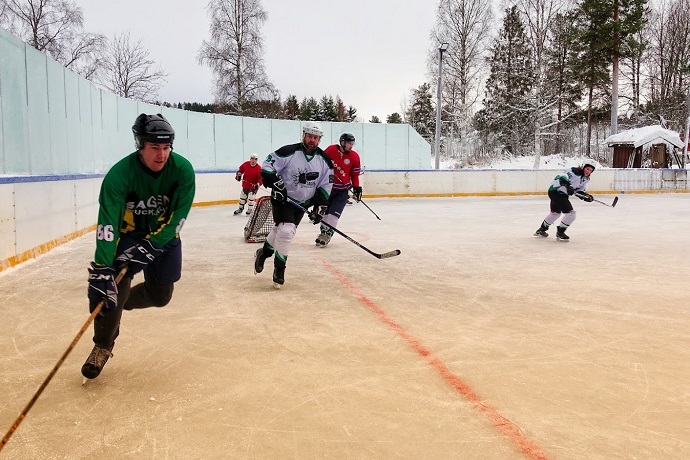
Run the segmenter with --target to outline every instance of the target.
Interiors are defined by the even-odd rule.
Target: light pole
[[[441,123],[441,114],[442,104],[441,100],[442,88],[442,70],[443,54],[448,48],[448,43],[443,42],[438,48],[439,52],[438,77],[437,92],[436,122],[435,137],[434,150],[435,148],[435,169],[439,170],[440,164],[440,145]]]

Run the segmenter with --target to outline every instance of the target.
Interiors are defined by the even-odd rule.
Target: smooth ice
[[[91,349],[91,329],[84,335],[0,454],[3,459],[80,459],[363,458],[514,459],[529,458],[690,459],[690,305],[687,240],[690,230],[690,194],[625,195],[615,208],[573,200],[579,216],[569,231],[570,243],[556,242],[553,227],[547,240],[531,236],[548,211],[548,197],[366,199],[381,221],[360,204],[347,207],[338,228],[375,252],[403,251],[398,257],[380,261],[337,234],[325,250],[313,245],[319,229],[305,221],[300,226],[288,260],[285,285],[278,291],[271,286],[272,258],[261,275],[253,274],[253,252],[260,246],[242,241],[245,216],[232,216],[235,206],[193,208],[183,232],[184,273],[167,308],[125,312],[114,353],[100,377],[81,387],[80,367]],[[0,429],[4,435],[87,319],[86,268],[94,253],[93,232],[32,261],[0,273]],[[609,203],[614,196],[600,195],[596,197]]]

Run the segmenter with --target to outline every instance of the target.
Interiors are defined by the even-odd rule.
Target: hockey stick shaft
[[[77,334],[69,346],[60,358],[51,371],[22,411],[3,438],[0,444],[0,452],[10,438],[27,415],[29,411],[33,406],[68,356],[94,319],[101,311],[105,303],[105,299],[97,304],[95,308]],[[126,274],[127,268],[123,267],[117,275],[115,282],[118,284]]]
[[[327,223],[322,221],[320,223],[334,231],[365,251],[379,259],[387,258],[399,255],[402,252],[399,250],[390,251],[382,254],[376,253],[372,251],[349,236],[331,225]],[[307,209],[303,207],[300,203],[289,197],[287,198],[288,202],[297,208],[306,213],[308,213]]]
[[[604,205],[611,207],[615,207],[618,201],[618,197],[616,196],[613,201],[612,204],[609,204],[596,199],[593,199],[593,201],[597,202]]]
[[[381,219],[366,203],[361,199],[358,201],[361,202],[378,220],[382,220]]]

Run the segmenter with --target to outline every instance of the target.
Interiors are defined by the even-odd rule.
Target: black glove
[[[574,194],[574,188],[570,185],[566,185],[567,194],[570,196]]]
[[[576,195],[577,197],[586,202],[591,202],[594,200],[593,196],[585,192],[578,192]]]
[[[275,201],[283,203],[287,202],[287,194],[284,183],[282,179],[280,179],[272,184],[272,192],[271,196]]]
[[[319,224],[322,220],[327,210],[327,205],[315,205],[312,209],[308,214],[309,218],[314,225]]]
[[[242,174],[239,172],[237,172],[235,177],[236,181],[241,181],[242,179]]]
[[[133,245],[126,249],[119,255],[116,258],[116,266],[120,267],[128,264],[128,272],[133,275],[140,271],[149,263],[153,261],[155,257],[163,253],[163,250],[156,248],[148,239],[141,239]]]
[[[88,297],[90,304],[90,311],[93,312],[99,302],[105,300],[104,308],[112,309],[116,308],[118,291],[115,279],[116,272],[112,267],[103,265],[98,265],[92,262],[88,271]]]
[[[255,184],[252,189],[254,193],[258,192],[259,188],[259,184]]]
[[[353,197],[357,202],[361,201],[363,191],[361,186],[356,186],[358,187],[353,187],[352,190]]]

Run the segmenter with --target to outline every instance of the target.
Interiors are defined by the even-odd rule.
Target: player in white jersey
[[[263,271],[265,259],[275,254],[273,278],[274,287],[279,288],[284,284],[285,269],[290,245],[296,233],[296,229],[304,215],[303,211],[288,202],[288,197],[305,207],[314,206],[308,215],[313,224],[318,224],[326,212],[333,182],[333,167],[331,162],[318,145],[323,133],[319,124],[314,122],[306,122],[303,128],[303,137],[300,143],[284,146],[269,154],[262,166],[262,178],[264,186],[272,189],[271,199],[273,219],[275,224],[262,247],[255,252],[255,274]]]

